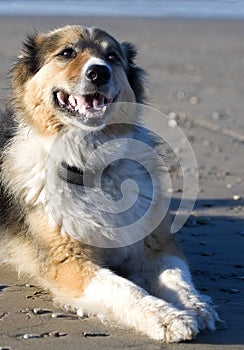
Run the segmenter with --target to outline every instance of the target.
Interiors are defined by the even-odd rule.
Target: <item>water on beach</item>
[[[176,18],[219,18],[244,19],[244,0],[167,0],[79,0],[28,0],[0,0],[0,15],[26,15],[75,16],[110,16],[119,17],[123,16],[132,17],[153,17]]]

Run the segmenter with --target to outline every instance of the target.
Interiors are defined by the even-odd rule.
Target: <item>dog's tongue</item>
[[[97,106],[102,107],[104,106],[104,98],[101,96],[85,95],[70,95],[69,98],[69,102],[73,108],[74,106],[75,110],[79,110],[78,111],[85,109],[83,108],[88,109],[99,107]]]
[[[68,100],[70,105],[74,110],[79,112],[81,114],[87,114],[86,112],[92,109],[96,111],[97,110],[101,110],[104,106],[104,97],[100,95],[70,95]],[[89,114],[91,116],[92,116],[90,112]]]

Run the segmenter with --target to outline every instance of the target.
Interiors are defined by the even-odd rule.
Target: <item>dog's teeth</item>
[[[83,104],[82,106],[79,106],[78,111],[79,109],[79,113],[82,115],[85,115],[86,113],[86,106]]]
[[[62,91],[58,91],[57,96],[59,103],[63,106],[67,105],[66,104],[65,100],[66,96],[66,94]]]
[[[68,99],[69,103],[71,106],[72,107],[76,107],[77,103],[76,100],[73,95],[70,95]]]
[[[96,96],[98,97],[94,97],[92,101],[93,108],[96,109],[100,108],[104,106],[104,97],[102,96]]]
[[[105,102],[107,103],[108,100],[105,100],[105,97],[99,94],[81,95],[75,95],[69,94],[62,90],[57,92],[57,97],[59,105],[64,108],[73,113],[75,112],[81,116],[88,118],[102,118],[106,112],[106,108]]]
[[[85,115],[86,113],[86,106],[84,105],[76,105],[74,108],[77,113],[78,111],[80,115],[81,114]]]

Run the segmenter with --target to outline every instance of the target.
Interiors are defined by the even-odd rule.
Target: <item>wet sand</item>
[[[244,297],[243,293],[244,267],[243,253],[244,227],[243,155],[244,149],[244,62],[243,21],[171,20],[156,19],[62,18],[43,17],[38,18],[10,17],[1,17],[0,21],[1,43],[0,60],[0,104],[2,109],[8,93],[7,73],[26,33],[30,33],[33,29],[46,30],[62,25],[75,23],[91,26],[99,26],[110,32],[121,41],[132,41],[138,46],[139,52],[137,63],[145,68],[149,74],[149,86],[150,104],[159,110],[169,114],[182,129],[190,141],[195,153],[200,172],[199,193],[193,213],[187,223],[177,236],[187,254],[196,286],[202,293],[209,294],[218,306],[218,312],[227,325],[227,329],[203,333],[191,342],[174,345],[159,344],[133,332],[103,324],[95,319],[80,319],[75,315],[62,313],[60,309],[54,307],[49,294],[34,286],[25,278],[18,279],[17,274],[5,266],[1,266],[0,273],[0,349],[24,350],[33,349],[39,350],[44,349],[148,349],[243,349],[244,339],[243,325],[244,319]],[[172,177],[175,203],[177,203],[181,184],[176,172]],[[24,334],[31,334],[35,337],[24,339]]]

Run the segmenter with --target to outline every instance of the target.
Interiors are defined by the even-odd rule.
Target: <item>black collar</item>
[[[84,186],[83,171],[77,167],[68,165],[66,162],[62,161],[59,165],[58,170],[58,174],[61,179],[71,184],[80,185],[80,186]],[[93,187],[94,185],[93,183],[87,184],[86,182],[86,186]]]

